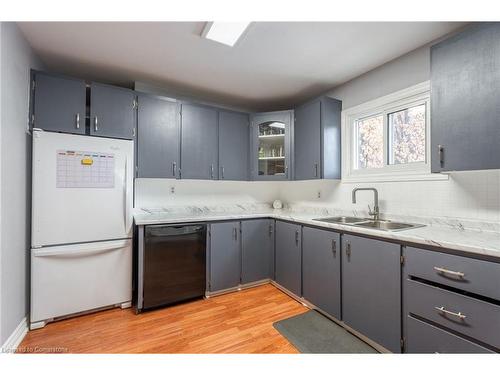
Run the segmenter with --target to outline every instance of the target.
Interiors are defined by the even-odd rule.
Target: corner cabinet
[[[341,179],[341,118],[342,102],[338,100],[324,96],[304,104],[298,107],[294,110],[295,119],[294,124],[294,179],[299,180],[322,179]]]
[[[278,112],[257,113],[252,115],[251,126],[252,141],[251,142],[251,174],[253,180],[286,180],[291,179],[291,170],[290,166],[291,162],[292,146],[291,140],[292,136],[293,111],[280,111]]]
[[[469,27],[460,33],[432,46],[431,51],[431,117],[432,121],[431,148],[431,162],[432,172],[495,169],[500,168],[500,58],[500,23],[479,23]]]

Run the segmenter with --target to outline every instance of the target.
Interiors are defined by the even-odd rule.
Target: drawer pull
[[[456,271],[449,270],[445,268],[439,267],[433,267],[434,270],[440,273],[442,273],[450,275],[461,278],[463,278],[465,277],[465,273]]]
[[[444,314],[453,316],[457,317],[461,319],[465,319],[466,317],[466,315],[465,315],[460,312],[456,313],[451,311],[446,310],[443,306],[439,307],[435,307],[435,309],[439,311],[439,312]]]

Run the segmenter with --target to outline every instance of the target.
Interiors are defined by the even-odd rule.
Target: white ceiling
[[[153,83],[183,95],[195,96],[201,99],[249,109],[263,110],[286,107],[320,94],[378,66],[461,27],[464,23],[440,22],[321,22],[253,22],[243,38],[232,48],[200,37],[205,22],[125,22],[83,23],[23,22],[18,25],[49,70],[90,79],[125,85],[138,81]]]

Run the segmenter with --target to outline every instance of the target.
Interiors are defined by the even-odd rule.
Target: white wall
[[[28,121],[29,87],[29,68],[41,68],[41,63],[36,57],[15,23],[3,22],[0,24],[1,32],[1,68],[0,72],[1,108],[0,170],[1,182],[0,203],[1,207],[0,244],[1,261],[0,268],[0,300],[1,320],[0,343],[3,344],[27,314],[29,307],[29,262],[30,232],[31,168],[31,138],[26,132]]]

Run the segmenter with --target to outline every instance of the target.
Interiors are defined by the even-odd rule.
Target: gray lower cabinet
[[[85,134],[86,130],[85,122],[86,112],[86,85],[84,81],[77,79],[46,74],[39,72],[33,72],[34,86],[34,93],[32,107],[32,126],[38,128],[50,131],[57,131],[78,134]]]
[[[276,221],[275,232],[275,281],[280,285],[300,298],[302,294],[301,286],[302,282],[301,247],[301,226],[299,225],[280,221]]]
[[[349,326],[392,352],[401,352],[401,266],[400,262],[401,250],[400,245],[377,240],[349,235],[342,235],[342,319]]]
[[[460,33],[431,46],[431,115],[432,123],[431,146],[431,164],[433,172],[490,169],[500,169],[500,128],[499,123],[500,111],[500,44],[500,23],[476,23]]]
[[[144,94],[139,94],[138,99],[138,135],[137,139],[138,169],[137,176],[143,178],[177,178],[180,165],[179,161],[180,157],[180,107],[179,103],[159,97],[151,96]]]
[[[259,219],[257,220],[246,220],[241,222],[242,267],[241,274],[241,283],[244,284],[274,278],[274,220],[270,219]]]
[[[341,272],[340,274],[341,262],[340,235],[335,232],[308,227],[303,227],[302,232],[302,294],[305,299],[328,314],[340,320],[341,318]]]
[[[134,139],[135,135],[136,115],[135,96],[135,92],[128,89],[97,83],[92,83],[90,90],[90,134],[96,136],[130,139]]]
[[[338,100],[324,96],[302,105],[295,109],[294,136],[294,180],[320,179],[323,178],[340,179],[341,175],[341,118],[342,102]]]
[[[415,318],[408,316],[406,320],[407,337],[406,342],[406,353],[494,353],[492,351],[461,337]]]
[[[219,115],[219,179],[224,180],[240,180],[244,181],[249,179],[249,137],[250,133],[249,124],[249,115],[245,113],[226,111],[220,110]]]
[[[184,179],[218,179],[218,113],[216,109],[211,107],[201,105],[189,104],[184,103],[181,107],[181,177]]]
[[[229,222],[213,223],[209,225],[209,289],[211,292],[223,290],[236,287],[240,284],[241,266],[240,235],[240,222]]]

